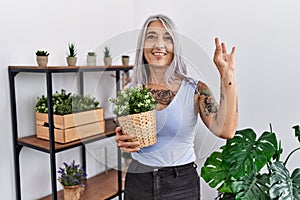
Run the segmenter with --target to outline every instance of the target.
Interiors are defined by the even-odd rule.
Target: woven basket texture
[[[140,145],[140,148],[144,147],[149,146],[156,143],[156,114],[155,109],[151,111],[143,112],[141,113],[118,117],[118,121],[120,125],[120,126],[126,133],[130,133],[131,135],[135,136],[135,140],[139,141]]]

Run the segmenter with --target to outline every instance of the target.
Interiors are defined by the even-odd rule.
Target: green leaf
[[[300,169],[295,169],[291,177],[288,170],[284,165],[282,162],[274,162],[270,167],[271,172],[270,183],[271,183],[270,194],[271,199],[286,200],[299,200],[300,198]]]
[[[298,137],[298,141],[300,142],[300,129],[299,125],[294,126],[291,128],[294,128],[295,132],[295,136]]]
[[[223,162],[222,156],[222,152],[213,152],[207,159],[203,166],[201,170],[201,176],[210,186],[210,187],[214,188],[219,185],[221,185],[218,190],[221,192],[225,192],[232,193],[231,188],[231,183],[229,173],[229,165],[225,162]]]
[[[276,137],[274,133],[266,132],[263,133],[260,138],[256,142],[256,136],[255,132],[251,129],[246,129],[238,131],[233,139],[227,140],[226,144],[223,148],[223,158],[226,162],[230,164],[230,174],[235,178],[243,177],[247,174],[251,174],[252,170],[256,170],[258,173],[262,167],[271,159],[274,154],[277,147],[277,142]]]
[[[269,192],[269,176],[266,174],[261,175],[259,174],[253,173],[250,175],[246,175],[238,180],[233,182],[232,185],[232,189],[233,191],[236,195],[236,199],[239,200],[265,200],[269,199],[268,190]]]

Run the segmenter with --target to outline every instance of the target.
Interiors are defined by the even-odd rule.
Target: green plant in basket
[[[144,88],[140,85],[136,86],[138,87],[126,88],[123,90],[118,92],[117,97],[118,98],[109,98],[109,101],[113,103],[114,105],[113,109],[113,113],[117,115],[118,116],[122,116],[144,112],[154,110],[157,103],[152,94],[144,87]]]

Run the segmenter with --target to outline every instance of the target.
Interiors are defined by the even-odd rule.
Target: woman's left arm
[[[235,65],[234,61],[235,47],[233,47],[231,53],[227,53],[226,47],[224,43],[220,44],[219,38],[215,38],[215,43],[216,47],[213,60],[220,74],[220,79],[221,84],[220,93],[220,101],[219,106],[216,102],[210,90],[204,83],[200,82],[198,84],[198,90],[200,93],[200,97],[199,101],[200,105],[200,115],[202,119],[208,128],[216,135],[222,138],[233,138],[237,128],[238,120],[238,107],[237,92],[235,76]],[[206,109],[208,104],[214,108],[210,110]]]

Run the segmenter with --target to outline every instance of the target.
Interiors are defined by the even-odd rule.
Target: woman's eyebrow
[[[154,31],[150,31],[146,33],[147,35],[150,34],[156,34],[156,32]]]

